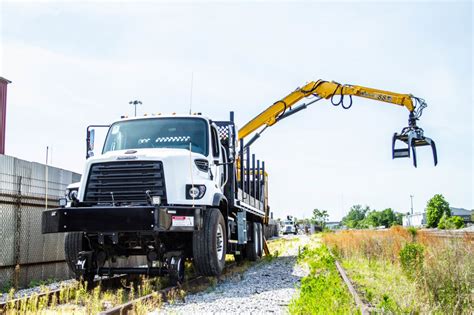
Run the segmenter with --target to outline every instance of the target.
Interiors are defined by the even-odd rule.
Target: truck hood
[[[87,160],[88,164],[99,162],[109,161],[116,160],[144,160],[148,159],[155,160],[160,160],[165,159],[171,157],[190,157],[194,159],[196,158],[207,159],[207,157],[201,154],[193,152],[190,153],[190,151],[186,149],[166,148],[161,148],[157,149],[151,148],[147,148],[145,149],[135,149],[112,151],[107,152],[99,156],[92,157]],[[128,152],[134,152],[132,153],[126,153]]]
[[[186,204],[185,193],[185,188],[186,184],[208,184],[209,193],[211,193],[209,184],[215,185],[210,178],[210,173],[201,171],[197,167],[194,162],[195,159],[203,159],[208,161],[207,157],[199,153],[191,152],[187,149],[165,148],[154,149],[154,148],[147,149],[136,149],[111,151],[101,155],[89,158],[86,162],[79,190],[79,200],[83,200],[90,169],[93,164],[99,163],[133,161],[161,161],[163,164],[168,202],[175,204]]]

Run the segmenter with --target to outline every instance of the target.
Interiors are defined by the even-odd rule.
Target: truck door
[[[223,159],[221,149],[220,140],[216,128],[212,126],[211,128],[212,140],[212,155],[211,170],[214,177],[214,180],[220,188],[224,182],[224,178],[223,165],[218,165],[223,163]]]

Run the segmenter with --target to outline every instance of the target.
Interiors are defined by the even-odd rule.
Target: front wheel
[[[219,209],[209,209],[204,211],[204,223],[201,230],[193,232],[193,254],[194,264],[199,274],[206,276],[216,276],[220,275],[224,268],[225,264],[226,247],[227,243],[226,234],[226,229],[224,219]]]

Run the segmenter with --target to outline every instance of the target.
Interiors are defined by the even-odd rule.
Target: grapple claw
[[[425,146],[431,146],[433,154],[434,162],[435,167],[438,164],[437,153],[435,142],[430,138],[424,136],[422,128],[416,127],[407,127],[402,130],[401,134],[394,133],[392,140],[392,158],[405,158],[410,157],[410,150],[413,157],[413,163],[416,168],[417,165],[416,147]],[[397,140],[402,142],[406,144],[406,147],[400,148],[395,148]]]

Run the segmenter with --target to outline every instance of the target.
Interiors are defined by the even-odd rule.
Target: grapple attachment
[[[410,158],[410,150],[412,153],[414,166],[417,167],[416,147],[425,146],[431,146],[433,154],[434,162],[435,167],[438,164],[437,153],[435,142],[431,138],[425,137],[423,129],[416,126],[416,118],[414,118],[412,114],[410,114],[409,123],[409,127],[405,127],[400,134],[396,133],[393,135],[392,142],[392,158]],[[402,142],[407,146],[400,148],[395,148],[397,140]]]

